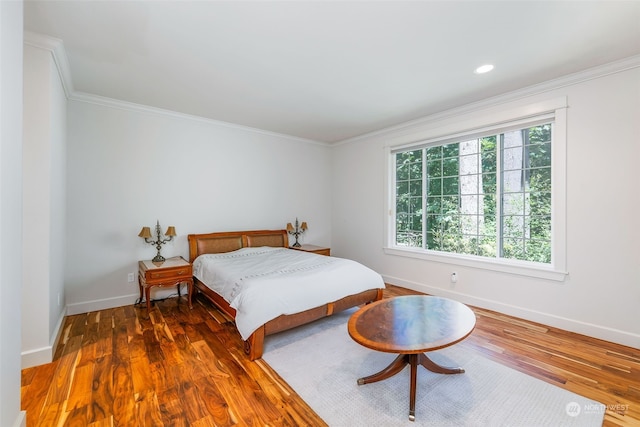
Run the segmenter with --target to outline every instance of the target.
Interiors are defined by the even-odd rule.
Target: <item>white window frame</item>
[[[494,109],[488,112],[470,113],[446,120],[443,124],[432,123],[427,130],[420,132],[419,138],[408,141],[385,146],[385,175],[386,179],[385,216],[385,245],[384,250],[386,254],[483,269],[557,281],[563,281],[567,275],[566,254],[566,193],[567,101],[566,96],[526,105]],[[461,138],[473,134],[478,134],[488,130],[492,131],[507,123],[511,125],[520,121],[525,123],[545,115],[551,115],[553,122],[551,150],[552,204],[551,218],[552,230],[552,262],[548,264],[502,258],[491,258],[436,251],[396,245],[395,240],[396,215],[395,208],[395,181],[396,177],[395,152],[422,147],[434,142]]]

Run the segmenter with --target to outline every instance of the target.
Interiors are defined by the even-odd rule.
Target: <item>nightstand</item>
[[[152,287],[174,286],[178,286],[178,294],[180,297],[180,283],[187,283],[188,287],[188,303],[190,308],[192,308],[192,299],[193,284],[192,265],[181,257],[172,257],[160,263],[155,263],[150,260],[138,261],[139,268],[138,277],[140,292],[140,301],[143,296],[143,290],[146,299],[147,311],[149,312],[151,307],[150,300],[150,291]]]
[[[330,256],[330,248],[326,247],[319,246],[313,245],[302,245],[299,247],[290,247],[291,249],[303,251],[308,252],[317,253],[315,254]]]

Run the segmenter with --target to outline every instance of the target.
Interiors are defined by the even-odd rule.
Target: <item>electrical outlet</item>
[[[61,296],[59,292],[57,294],[57,304],[59,308],[61,304]]]
[[[134,282],[134,273],[129,273],[127,277],[127,279],[129,283]]]
[[[451,275],[451,283],[456,283],[458,279],[458,277],[457,272],[452,272]]]

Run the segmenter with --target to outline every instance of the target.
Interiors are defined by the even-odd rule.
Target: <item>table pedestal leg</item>
[[[417,365],[418,355],[414,354],[409,355],[410,370],[410,396],[409,421],[415,421],[415,404],[416,396],[417,374]]]
[[[387,367],[377,373],[361,378],[357,380],[358,385],[362,385],[377,382],[391,377],[402,371],[408,363],[411,369],[410,376],[410,400],[409,421],[415,421],[415,407],[417,379],[417,365],[420,364],[426,369],[432,372],[442,374],[456,374],[465,373],[464,369],[458,367],[454,368],[446,367],[440,365],[434,362],[423,353],[401,354],[394,359]]]
[[[403,370],[405,366],[409,363],[408,360],[409,355],[400,354],[392,363],[378,373],[365,377],[358,379],[358,385],[362,385],[380,381],[391,377]]]
[[[454,368],[441,366],[442,365],[437,364],[427,357],[423,352],[418,355],[418,363],[428,370],[435,373],[444,374],[455,374],[464,373],[465,371],[463,368],[457,367]]]

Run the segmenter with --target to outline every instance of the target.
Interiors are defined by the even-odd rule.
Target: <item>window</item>
[[[564,137],[556,137],[556,112],[500,124],[398,148],[390,149],[391,161],[391,196],[390,248],[415,254],[423,254],[455,258],[457,262],[464,259],[544,270],[562,270],[564,253],[564,170],[560,167],[564,162]],[[559,134],[563,134],[564,120],[562,116]]]

